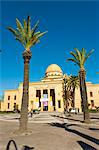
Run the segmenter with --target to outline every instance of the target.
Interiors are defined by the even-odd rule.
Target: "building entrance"
[[[48,111],[48,102],[46,101],[44,102],[43,103],[43,111]]]

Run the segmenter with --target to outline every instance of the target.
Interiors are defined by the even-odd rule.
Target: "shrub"
[[[99,111],[96,109],[89,109],[90,114],[91,113],[95,113]]]

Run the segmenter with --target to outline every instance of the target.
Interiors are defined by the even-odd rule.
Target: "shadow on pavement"
[[[49,125],[58,127],[63,128],[67,131],[73,133],[82,137],[90,141],[95,143],[95,144],[99,145],[99,140],[95,138],[85,134],[73,129],[69,129],[68,127],[74,125],[72,124],[64,124],[56,123],[52,123]]]
[[[99,128],[89,128],[89,130],[97,130],[98,132]]]
[[[89,119],[99,119],[99,117],[92,117]]]
[[[86,142],[81,141],[77,141],[77,142],[81,147],[83,150],[97,150],[97,149],[93,147],[88,144],[84,143]]]
[[[83,123],[84,121],[77,119],[73,118],[69,118],[72,116],[64,117],[55,115],[51,115],[51,116],[61,118],[71,120],[75,121],[79,121],[79,122]]]
[[[62,128],[68,127],[71,126],[75,126],[82,127],[80,125],[76,124],[70,124],[62,123],[64,124],[56,123],[47,123],[52,126],[56,126]]]
[[[19,150],[18,149],[16,142],[13,140],[9,140],[8,144],[7,145],[6,150],[11,150],[11,146],[13,143],[13,145],[15,149],[15,150]],[[33,150],[34,148],[35,147],[30,147],[26,145],[24,145],[22,150]]]
[[[65,127],[65,123],[62,124],[58,123],[47,123],[50,125],[54,127],[55,126],[60,128],[64,128]]]
[[[24,145],[23,148],[23,150],[33,150],[34,148],[35,147],[30,147],[26,145]]]

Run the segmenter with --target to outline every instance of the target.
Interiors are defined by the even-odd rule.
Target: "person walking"
[[[33,114],[33,110],[31,109],[30,114],[32,119]]]

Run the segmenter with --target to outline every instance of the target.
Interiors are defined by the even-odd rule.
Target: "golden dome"
[[[46,70],[45,74],[47,75],[45,76],[62,76],[62,71],[60,67],[56,64],[51,64],[51,66],[50,64]]]

